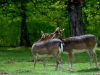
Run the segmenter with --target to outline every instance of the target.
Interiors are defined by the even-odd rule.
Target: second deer
[[[68,53],[68,55],[69,65],[68,70],[73,71],[73,63],[72,65],[73,57],[73,52],[77,50],[78,51],[83,51],[84,49],[89,53],[90,59],[90,65],[89,69],[91,69],[92,61],[94,58],[96,68],[98,68],[97,57],[97,53],[96,55],[95,49],[97,46],[97,44],[98,40],[96,36],[91,34],[85,34],[87,35],[76,36],[65,38],[67,39],[62,39],[62,37],[60,37],[60,41],[61,39],[65,45],[64,50],[64,52]],[[63,31],[65,31],[63,30],[65,29],[61,30],[58,28],[56,32],[60,34],[58,35],[61,36]],[[52,38],[55,38],[56,37],[55,33],[53,36],[52,34]]]

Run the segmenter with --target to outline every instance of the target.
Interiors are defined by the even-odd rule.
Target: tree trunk
[[[82,8],[85,4],[84,0],[68,0],[68,8],[70,20],[70,30],[71,36],[76,36],[85,34],[84,33],[84,26],[82,20]]]
[[[21,26],[21,33],[20,42],[20,46],[30,46],[30,44],[29,37],[27,33],[26,20],[25,8],[23,3],[21,3],[21,8],[22,12],[21,15],[22,19]]]

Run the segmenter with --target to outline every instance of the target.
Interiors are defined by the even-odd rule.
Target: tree
[[[7,3],[9,5],[13,4],[17,6],[15,7],[19,7],[18,4],[19,6],[20,4],[20,8],[17,9],[20,11],[21,22],[20,26],[21,24],[20,28],[21,26],[21,30],[20,34],[21,32],[20,39],[20,46],[30,46],[30,42],[27,30],[26,23],[26,16],[27,18],[26,13],[26,8],[25,10],[26,5],[25,4],[31,0],[24,0],[26,1],[22,0],[6,0],[2,2],[0,2],[2,5],[3,7],[5,3],[6,4]],[[16,16],[20,16],[17,14],[17,12],[12,12],[12,11],[10,12],[15,13],[18,15]],[[14,11],[17,10],[16,8]]]
[[[21,1],[21,8],[22,12],[21,15],[22,19],[21,26],[21,33],[20,42],[20,46],[30,46],[30,44],[29,37],[27,33],[26,20],[25,7],[23,3]]]
[[[68,0],[68,8],[70,19],[70,31],[72,36],[74,36],[83,35],[84,33],[84,29],[82,19],[82,8],[85,4],[85,0]]]
[[[77,0],[70,0],[72,1],[70,5],[67,6],[68,2],[67,2],[65,6],[65,1],[69,1],[67,0],[0,0],[0,46],[8,46],[15,47],[20,45],[21,46],[29,46],[29,42],[32,44],[38,40],[41,36],[41,30],[45,32],[46,32],[50,33],[54,31],[54,29],[58,26],[61,28],[65,28],[65,32],[63,34],[63,38],[65,38],[71,36],[72,34],[70,36],[70,30],[73,31],[73,36],[74,36],[79,32],[75,32],[77,31],[75,30],[79,28],[80,33],[81,36],[81,32],[82,31],[87,34],[93,34],[95,35],[100,39],[99,33],[100,34],[99,30],[100,26],[100,1],[98,0],[87,0],[85,1],[86,5],[83,9],[82,6],[84,6],[84,2],[73,2]],[[69,13],[70,13],[70,16],[74,16],[70,18],[70,21],[69,22]],[[76,21],[79,20],[79,15],[76,15],[80,13],[80,21]],[[73,22],[73,25],[72,25],[69,25],[69,23],[72,24]],[[82,12],[78,12],[79,9]],[[83,23],[84,21],[84,29],[83,27]],[[76,26],[76,28],[75,29],[74,26],[75,24]],[[80,32],[80,29],[82,30]],[[69,26],[70,26],[70,29],[69,28]],[[68,9],[69,7],[69,11]],[[77,10],[77,14],[76,13]],[[83,18],[83,22],[82,21]],[[81,22],[82,24],[80,24]],[[80,28],[79,27],[80,25]]]
[[[25,11],[26,13],[25,4],[26,3],[30,0],[23,1],[25,0],[15,0],[14,3],[17,4],[15,3],[20,3],[21,7],[20,5],[21,12],[22,10],[21,15],[22,20],[21,23],[21,31],[20,42],[20,46],[30,46],[30,42],[29,37],[27,32],[26,21],[26,15]]]

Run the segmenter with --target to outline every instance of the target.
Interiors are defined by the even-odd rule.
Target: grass
[[[63,63],[63,70],[61,71],[55,71],[55,60],[52,58],[50,58],[48,62],[46,64],[46,70],[43,69],[42,61],[41,63],[40,61],[38,62],[37,63],[35,71],[33,68],[33,62],[29,62],[32,60],[33,60],[33,56],[30,50],[30,48],[23,48],[17,47],[19,48],[0,48],[0,75],[100,75],[100,69],[95,69],[94,66],[95,68],[94,63],[92,67],[94,68],[89,70],[88,71],[89,63],[89,57],[87,53],[86,52],[75,54],[74,55],[74,62],[73,60],[74,71],[72,72],[66,70],[66,69],[68,65],[68,58],[66,54],[61,54],[61,56]],[[97,47],[96,52],[98,56],[98,58],[99,68],[100,68],[100,48],[98,48]]]

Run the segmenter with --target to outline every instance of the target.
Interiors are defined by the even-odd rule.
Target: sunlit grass
[[[95,67],[94,64],[94,62],[92,67],[93,69],[88,70],[89,64],[89,55],[85,52],[77,54],[74,54],[74,60],[73,62],[74,70],[73,72],[67,71],[68,63],[68,58],[66,54],[61,54],[61,56],[63,63],[63,70],[61,71],[55,71],[55,66],[56,64],[54,59],[52,58],[49,59],[49,61],[47,61],[46,66],[46,70],[44,70],[43,66],[41,61],[37,62],[35,71],[33,68],[33,62],[30,61],[33,60],[33,56],[31,52],[30,48],[0,48],[0,75],[7,75],[5,74],[10,75],[93,75],[100,74],[100,69],[96,69],[93,67]],[[100,47],[99,49],[98,47],[96,52],[98,56],[98,61],[100,62],[99,59],[100,61]],[[100,63],[99,64],[99,68],[100,68]]]

